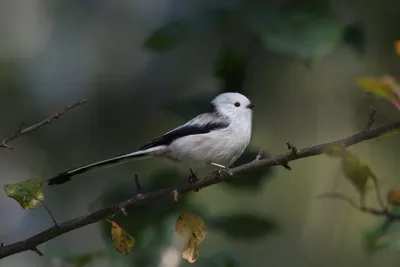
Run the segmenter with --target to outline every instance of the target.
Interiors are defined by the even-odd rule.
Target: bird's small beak
[[[247,105],[248,110],[249,109],[253,109],[256,105],[255,105],[252,103],[251,103]]]

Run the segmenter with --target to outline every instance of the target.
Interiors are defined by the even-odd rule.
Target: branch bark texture
[[[35,250],[37,246],[68,232],[102,220],[110,216],[118,214],[124,215],[134,212],[136,208],[146,205],[156,201],[171,200],[177,200],[179,196],[194,190],[199,189],[228,180],[237,179],[242,173],[258,168],[266,168],[274,166],[283,165],[291,161],[313,156],[319,155],[324,153],[327,146],[338,144],[347,147],[354,145],[358,143],[376,138],[393,130],[400,129],[400,121],[373,129],[366,128],[362,131],[353,135],[335,141],[312,146],[302,149],[298,149],[290,143],[290,148],[288,152],[283,154],[263,159],[259,157],[250,162],[234,168],[230,170],[232,175],[223,172],[218,174],[211,174],[201,178],[197,181],[193,183],[186,183],[173,188],[168,188],[154,192],[142,193],[138,190],[136,196],[124,201],[77,218],[72,219],[59,224],[24,240],[0,247],[0,259],[24,251]]]

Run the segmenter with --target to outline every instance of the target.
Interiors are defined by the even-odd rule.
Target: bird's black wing
[[[182,137],[192,135],[203,134],[208,133],[215,130],[225,128],[229,126],[229,121],[227,118],[223,118],[215,114],[211,113],[206,113],[208,114],[203,114],[195,118],[183,125],[174,129],[159,137],[153,140],[149,143],[139,148],[142,150],[158,146],[171,144],[175,140]]]

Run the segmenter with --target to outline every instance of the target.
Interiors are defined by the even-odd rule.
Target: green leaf
[[[225,27],[228,23],[232,15],[232,11],[224,8],[216,8],[203,11],[196,14],[192,17],[172,21],[154,31],[151,35],[146,38],[144,46],[155,52],[164,52],[176,47],[189,37],[189,36]]]
[[[23,209],[34,209],[40,205],[42,205],[44,200],[44,195],[42,191],[43,180],[39,178],[35,178],[12,184],[4,185],[4,189],[8,197],[15,199],[19,203]]]
[[[239,175],[244,177],[239,177],[236,179],[229,181],[223,183],[224,186],[234,189],[246,191],[252,191],[259,190],[263,188],[263,183],[269,179],[266,179],[271,177],[273,173],[273,168],[258,168]],[[248,163],[255,159],[259,152],[255,150],[251,150],[247,149],[242,155],[231,167],[232,168],[239,166],[243,164]],[[263,157],[268,157],[265,152]]]
[[[100,251],[97,252],[85,253],[77,255],[72,256],[64,259],[66,263],[68,263],[76,267],[83,267],[87,266],[93,262],[93,261],[104,257],[106,252]]]
[[[343,30],[345,25],[340,20],[333,16],[326,15],[325,12],[321,14],[313,10],[305,11],[297,11],[281,13],[267,8],[256,10],[251,10],[245,18],[250,30],[261,37],[261,41],[266,49],[281,54],[298,58],[307,61],[320,59],[329,54],[340,44]]]
[[[366,41],[366,31],[365,26],[360,20],[356,22],[345,26],[342,37],[343,42],[351,47],[352,49],[362,55],[365,51]]]
[[[364,232],[363,237],[362,243],[364,251],[369,254],[373,254],[380,251],[384,249],[393,248],[398,250],[400,247],[400,223],[394,221],[391,222],[385,219],[379,222],[376,226],[368,231]],[[400,207],[396,206],[392,206],[392,213],[396,215],[400,215]]]
[[[279,227],[276,222],[270,219],[255,215],[249,214],[232,214],[234,215],[229,215],[213,217],[207,220],[210,229],[218,230],[223,232],[227,235],[233,238],[238,239],[254,239],[263,238],[267,234],[277,231]]]
[[[210,266],[217,267],[236,267],[240,266],[239,262],[232,253],[224,251],[220,251],[212,254],[210,256],[202,258],[199,259],[198,263],[202,266],[206,267]]]

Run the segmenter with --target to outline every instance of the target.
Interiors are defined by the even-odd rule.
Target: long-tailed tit
[[[184,124],[174,129],[155,139],[151,142],[143,146],[137,151],[108,159],[66,171],[49,180],[48,185],[62,184],[70,180],[76,175],[107,165],[117,164],[123,161],[162,157],[186,165],[192,172],[192,168],[204,167],[206,165],[212,165],[219,168],[228,170],[228,167],[234,163],[242,154],[250,142],[252,130],[252,109],[255,105],[251,103],[249,99],[243,95],[238,93],[224,93],[219,95],[211,101],[210,109],[208,112],[201,114]]]

